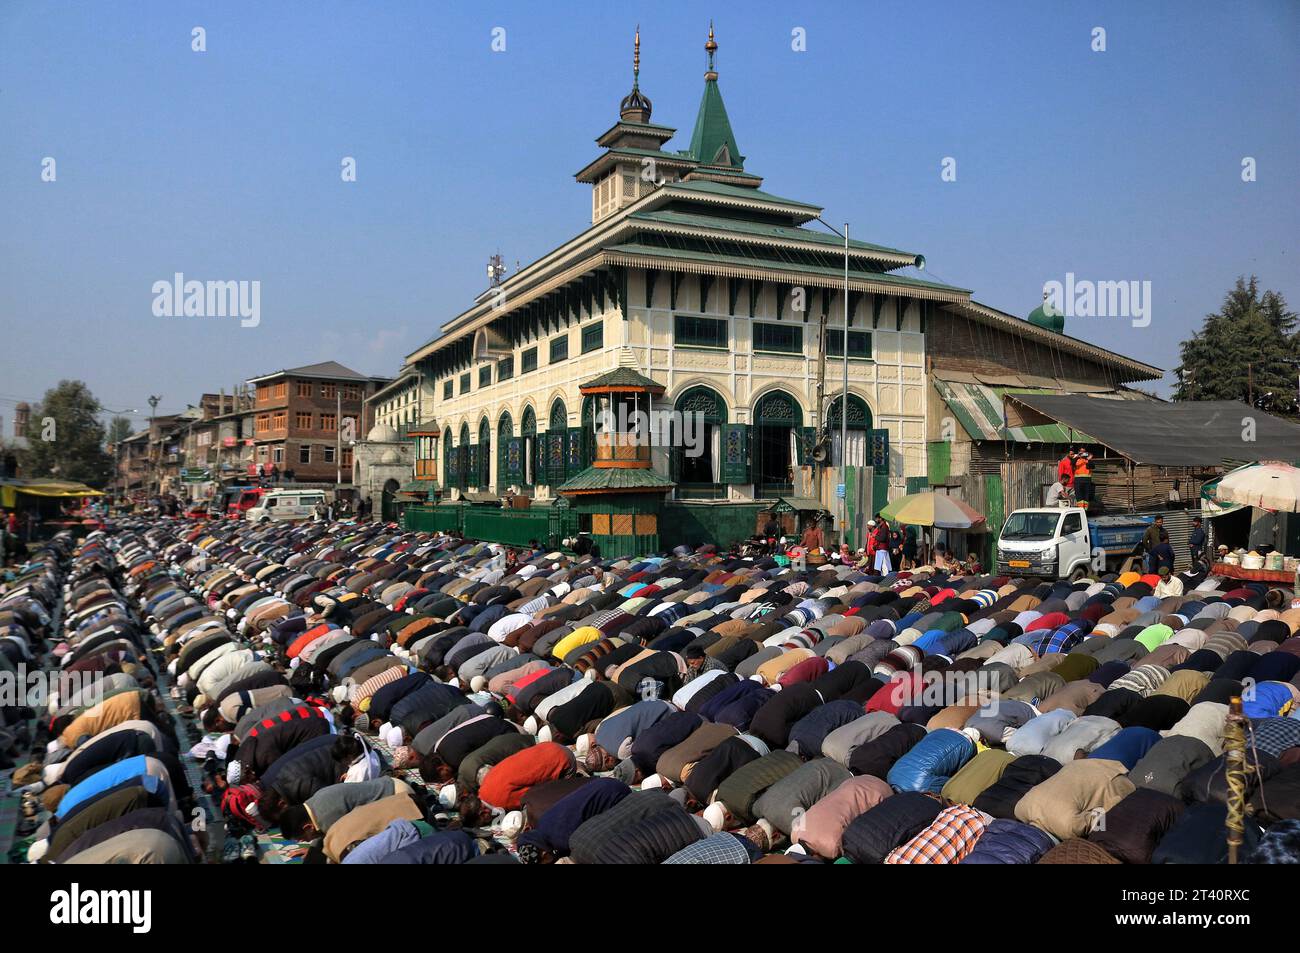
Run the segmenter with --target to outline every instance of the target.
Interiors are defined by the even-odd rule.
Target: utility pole
[[[1247,362],[1248,374],[1248,404],[1253,407],[1254,406],[1253,391],[1253,363]]]
[[[152,443],[154,439],[154,422],[156,415],[156,408],[161,400],[161,395],[152,395],[146,398],[151,408],[149,422],[149,434],[147,446],[147,459],[149,463],[150,476],[149,481],[151,488],[157,468],[157,464],[154,458]]]

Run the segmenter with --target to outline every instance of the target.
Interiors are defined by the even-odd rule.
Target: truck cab
[[[1063,506],[1021,509],[1012,512],[1002,528],[997,547],[997,570],[1001,574],[1077,579],[1093,573],[1122,568],[1122,564],[1138,553],[1143,536],[1154,517],[1147,515],[1114,516],[1090,519],[1083,508]]]

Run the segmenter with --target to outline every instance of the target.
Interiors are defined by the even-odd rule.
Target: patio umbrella
[[[1270,463],[1248,465],[1226,475],[1220,480],[1216,491],[1219,501],[1233,502],[1268,510],[1287,512],[1300,512],[1300,469],[1283,463]]]
[[[932,492],[923,492],[904,496],[893,501],[881,510],[881,515],[888,519],[913,525],[962,530],[975,528],[981,530],[986,517],[954,497]]]

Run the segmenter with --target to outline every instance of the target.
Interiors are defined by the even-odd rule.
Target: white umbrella
[[[1246,466],[1224,476],[1219,482],[1216,493],[1219,500],[1275,511],[1290,512],[1300,512],[1300,469],[1283,463],[1262,463]]]

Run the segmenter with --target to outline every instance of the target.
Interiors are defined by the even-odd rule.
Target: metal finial
[[[709,34],[705,47],[708,57],[708,70],[706,74],[706,79],[716,79],[716,73],[714,63],[714,57],[718,47],[714,37],[714,31],[712,19],[710,21]]]
[[[634,43],[634,89],[638,87],[639,71],[640,45],[639,23],[636,28]]]

